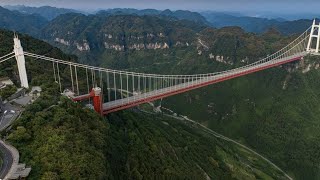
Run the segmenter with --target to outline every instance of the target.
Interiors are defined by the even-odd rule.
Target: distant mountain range
[[[201,15],[201,14],[197,12],[193,12],[185,10],[182,10],[172,11],[168,9],[162,11],[154,9],[147,9],[141,10],[126,8],[116,8],[114,9],[104,10],[97,12],[97,14],[101,14],[120,15],[137,15],[142,16],[147,15],[158,16],[175,18],[179,20],[187,20],[205,24],[209,25],[210,24],[206,19],[206,18]]]
[[[40,33],[40,29],[46,25],[48,21],[44,18],[38,15],[32,14],[23,14],[17,11],[11,11],[0,6],[0,28],[7,29],[14,31],[17,31],[30,34],[31,35],[35,36]]]
[[[154,9],[147,9],[141,10],[126,8],[117,8],[115,9],[111,9],[99,11],[88,16],[92,16],[96,15],[100,17],[105,16],[130,15],[143,16],[154,16],[165,19],[181,20],[194,22],[200,26],[203,26],[219,28],[231,26],[238,26],[248,32],[259,33],[259,34],[267,31],[270,29],[277,29],[282,34],[289,35],[291,34],[300,33],[309,27],[312,21],[310,20],[305,20],[287,21],[284,19],[279,18],[275,19],[259,18],[255,17],[241,16],[242,14],[213,12],[204,12],[200,13],[183,10],[172,11],[167,9],[167,10],[162,11]],[[41,30],[46,27],[47,23],[62,15],[70,13],[75,13],[87,15],[86,13],[71,9],[57,8],[48,6],[38,7],[16,6],[6,6],[7,9],[3,8],[0,8],[0,28],[3,28],[27,33],[31,35],[39,37]]]
[[[71,9],[59,8],[47,6],[37,7],[31,7],[19,5],[17,6],[4,6],[6,9],[18,11],[24,14],[36,14],[41,16],[47,19],[47,20],[51,20],[62,14],[71,13],[80,13],[80,11],[75,10]]]
[[[260,18],[256,17],[240,16],[232,15],[224,13],[214,12],[204,12],[200,14],[203,15],[206,19],[206,20],[210,22],[213,27],[219,28],[229,26],[238,26],[242,28],[246,31],[248,32],[261,33],[266,32],[268,29],[273,28],[277,29],[281,33],[286,35],[291,34],[303,32],[305,30],[311,25],[312,21],[313,20],[309,20],[303,19],[304,20],[287,21],[284,19],[280,18],[274,19]]]

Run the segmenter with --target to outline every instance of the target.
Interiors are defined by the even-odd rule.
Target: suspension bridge
[[[94,110],[102,115],[130,108],[145,103],[182,93],[192,90],[252,73],[287,63],[297,61],[310,54],[315,55],[320,55],[319,51],[320,41],[320,24],[316,24],[314,19],[312,26],[290,43],[279,51],[268,56],[253,63],[240,67],[224,71],[204,74],[184,75],[172,75],[150,74],[134,72],[115,70],[106,68],[96,67],[49,57],[23,51],[20,40],[16,35],[14,38],[14,51],[4,56],[0,57],[0,63],[15,58],[17,62],[21,86],[25,88],[29,88],[26,68],[25,63],[25,56],[41,61],[46,61],[52,63],[53,73],[56,83],[59,84],[61,93],[63,92],[74,101],[83,101],[92,99]],[[70,79],[69,86],[62,82],[67,80],[61,77],[61,66],[69,67]],[[86,86],[79,84],[79,78],[84,78],[78,74],[84,74]],[[69,91],[64,90],[69,88]]]

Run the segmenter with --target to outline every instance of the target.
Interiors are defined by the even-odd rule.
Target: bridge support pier
[[[97,87],[96,87],[92,89],[93,97],[93,101],[94,109],[97,113],[102,114],[102,92],[101,88]]]
[[[26,71],[25,62],[24,52],[19,39],[18,36],[15,35],[14,40],[14,50],[15,56],[17,63],[19,74],[21,85],[21,87],[25,88],[29,88],[27,75]]]

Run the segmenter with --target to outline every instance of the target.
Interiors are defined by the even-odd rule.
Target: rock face
[[[117,51],[124,51],[124,45],[114,44],[110,44],[106,42],[105,41],[104,45],[106,49],[113,49]]]
[[[83,40],[83,43],[75,43],[76,46],[79,51],[90,51],[90,47],[87,41],[85,40]]]
[[[146,43],[148,44],[140,43],[135,43],[131,45],[128,45],[128,49],[133,50],[139,50],[150,49],[154,50],[159,49],[168,49],[169,47],[167,43],[161,43],[155,42],[157,43]],[[124,45],[108,43],[109,42],[104,42],[104,47],[107,49],[112,49],[116,51],[123,51],[125,50],[125,46]]]
[[[70,42],[63,39],[57,38],[56,37],[54,41],[62,44],[68,46],[70,46]]]

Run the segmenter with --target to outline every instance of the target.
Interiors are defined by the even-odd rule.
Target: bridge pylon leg
[[[19,74],[21,85],[21,87],[25,88],[29,88],[27,75],[26,71],[25,60],[23,48],[22,49],[21,43],[18,37],[18,36],[15,35],[14,40],[14,51],[17,63]]]
[[[314,20],[311,28],[311,32],[309,38],[309,40],[307,46],[307,52],[315,53],[319,53],[320,43],[320,23],[318,24],[317,25],[315,20]],[[312,40],[316,39],[316,44],[314,47],[314,41]]]
[[[96,87],[92,89],[94,95],[93,97],[93,101],[94,109],[97,113],[102,114],[102,92],[101,88],[97,87]]]

